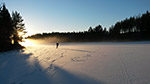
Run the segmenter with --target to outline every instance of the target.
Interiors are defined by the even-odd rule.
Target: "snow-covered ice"
[[[22,50],[15,50],[7,52],[4,52],[0,53],[0,84],[150,84],[150,41],[145,41],[147,42],[107,42],[85,43],[68,43],[60,44],[59,48],[57,50],[55,45],[51,44],[43,45],[29,46]]]

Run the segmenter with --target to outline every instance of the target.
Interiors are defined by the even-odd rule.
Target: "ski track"
[[[129,82],[129,84],[133,84],[131,79],[130,78],[129,73],[127,69],[126,64],[122,59],[120,56],[121,55],[118,55],[119,61],[124,72],[126,76],[126,78]]]

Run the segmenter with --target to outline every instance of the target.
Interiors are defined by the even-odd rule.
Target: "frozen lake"
[[[60,44],[59,48],[57,50],[55,44],[50,44],[29,46],[22,50],[15,50],[7,52],[0,53],[0,84],[150,84],[150,49],[150,41],[143,41],[139,42],[99,42],[75,43],[66,43]]]

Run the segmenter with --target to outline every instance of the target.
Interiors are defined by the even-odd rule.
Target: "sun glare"
[[[19,32],[18,34],[19,36],[23,36],[25,34],[23,32]]]
[[[18,32],[19,37],[23,37],[24,38],[28,36],[26,34],[22,32]]]
[[[23,46],[27,46],[25,47],[30,46],[34,46],[35,44],[32,40],[28,39],[23,39],[23,42],[18,42]]]

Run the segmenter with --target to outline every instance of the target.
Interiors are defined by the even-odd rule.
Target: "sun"
[[[34,35],[32,33],[25,31],[27,32],[18,32],[18,36],[24,39],[25,38],[30,37],[28,36]]]
[[[19,37],[20,36],[23,36],[25,34],[22,32],[18,32]]]
[[[27,33],[22,32],[18,32],[18,36],[24,38],[28,36]]]

